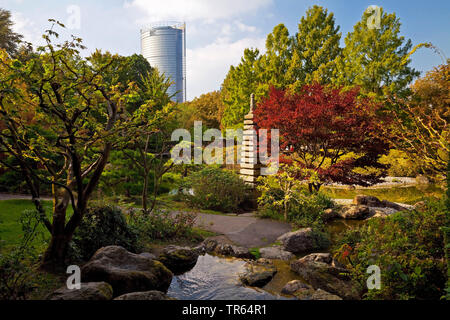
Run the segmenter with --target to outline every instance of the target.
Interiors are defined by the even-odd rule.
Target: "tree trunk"
[[[148,188],[149,172],[146,170],[144,170],[144,182],[142,196],[142,203],[144,212],[147,212],[148,206],[147,208],[148,192]]]
[[[46,270],[54,271],[65,267],[65,262],[68,248],[72,237],[64,234],[60,234],[56,235],[52,235],[49,245],[44,255],[41,267]]]
[[[42,266],[43,269],[53,271],[59,270],[65,266],[65,261],[68,248],[70,242],[73,234],[67,234],[65,227],[65,221],[67,206],[60,203],[54,209],[52,231],[50,242],[43,257]]]

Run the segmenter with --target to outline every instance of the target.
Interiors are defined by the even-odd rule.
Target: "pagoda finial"
[[[250,96],[250,112],[248,113],[253,113],[254,107],[254,101],[255,95],[253,92]]]

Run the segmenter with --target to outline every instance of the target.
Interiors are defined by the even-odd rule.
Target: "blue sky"
[[[446,55],[450,57],[450,1],[446,0],[419,1],[415,0],[325,0],[319,1],[303,0],[130,0],[39,0],[0,0],[0,7],[12,11],[16,31],[25,35],[26,40],[38,45],[41,41],[40,35],[49,25],[46,19],[55,18],[72,27],[67,33],[81,35],[90,52],[96,48],[126,55],[140,52],[139,30],[152,22],[163,20],[187,21],[187,89],[188,99],[219,88],[230,66],[238,63],[245,47],[256,47],[263,51],[266,36],[278,23],[284,23],[289,29],[291,34],[295,34],[299,20],[310,6],[317,4],[325,7],[335,14],[336,23],[341,26],[343,37],[350,31],[369,5],[379,5],[389,12],[395,12],[402,23],[401,33],[415,44],[423,42],[431,42],[442,50]],[[413,57],[413,66],[420,71],[426,71],[441,63],[441,58],[429,50],[419,50]],[[80,17],[78,25],[77,11]]]

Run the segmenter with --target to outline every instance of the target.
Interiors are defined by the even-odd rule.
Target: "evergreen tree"
[[[289,84],[289,80],[286,76],[290,66],[292,54],[292,48],[293,38],[289,36],[289,32],[284,24],[279,24],[272,30],[274,31],[267,36],[266,45],[266,53],[261,58],[261,68],[262,73],[261,78],[262,81],[260,89],[268,94],[270,86],[273,86],[279,88],[284,88]]]
[[[406,41],[404,37],[400,35],[400,28],[401,24],[395,13],[389,14],[385,12],[381,8],[381,21],[379,29],[375,28],[369,29],[367,22],[372,13],[366,12],[362,15],[362,20],[355,25],[353,31],[346,36],[342,57],[338,58],[338,68],[336,76],[336,82],[340,85],[350,86],[357,85],[362,87],[362,93],[381,97],[386,94],[399,93],[403,92],[412,81],[420,73],[410,67],[409,53],[412,47],[411,39]]]
[[[298,27],[298,32],[295,37],[293,45],[293,50],[291,62],[287,75],[290,80],[291,88],[295,90],[301,88],[304,84],[308,84],[312,82],[318,82],[322,84],[329,84],[336,68],[335,61],[342,51],[339,45],[341,35],[339,26],[335,26],[335,21],[333,13],[328,13],[328,9],[315,5],[306,12],[306,16],[302,17]]]
[[[242,122],[244,117],[249,111],[249,101],[251,93],[256,93],[257,97],[261,97],[264,93],[258,88],[259,86],[261,75],[261,67],[260,63],[261,59],[260,53],[258,49],[245,49],[243,59],[242,57],[241,62],[237,67],[231,66],[228,74],[222,85],[222,98],[225,105],[225,109],[222,119],[222,124],[223,128],[237,128],[242,127],[243,123]]]
[[[9,55],[13,55],[17,53],[18,45],[21,41],[22,35],[13,32],[12,29],[13,23],[11,20],[11,13],[8,11],[0,8],[0,48],[5,49]]]

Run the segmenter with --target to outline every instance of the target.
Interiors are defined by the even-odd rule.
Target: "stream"
[[[239,279],[239,274],[244,271],[244,267],[245,261],[240,259],[219,257],[207,254],[199,257],[197,263],[193,269],[179,276],[174,276],[170,287],[167,294],[171,297],[180,300],[267,300],[290,299],[279,294],[285,283],[295,278],[295,274],[290,271],[288,262],[276,262],[280,264],[286,265],[281,268],[277,265],[278,271],[270,283],[266,285],[263,289],[243,286]]]
[[[299,275],[290,270],[290,265],[289,261],[273,260],[278,271],[272,280],[262,288],[249,287],[242,285],[239,279],[239,274],[243,272],[246,261],[241,259],[226,257],[220,257],[207,254],[203,256],[199,256],[197,263],[194,268],[184,274],[173,277],[172,282],[168,291],[168,296],[180,300],[265,300],[292,299],[292,297],[280,294],[281,290],[289,281],[296,280],[302,280]],[[334,241],[337,235],[345,230],[354,228],[365,222],[361,221],[352,221],[338,220],[331,223],[326,227],[332,241]]]

